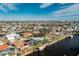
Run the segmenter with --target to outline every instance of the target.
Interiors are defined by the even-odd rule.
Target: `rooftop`
[[[1,45],[0,46],[0,51],[2,51],[8,49],[9,45],[5,44]]]

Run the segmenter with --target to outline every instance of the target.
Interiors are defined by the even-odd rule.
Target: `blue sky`
[[[74,20],[78,21],[79,19],[79,4],[75,3],[77,4],[73,3],[0,3],[0,21],[41,21],[39,20],[48,21],[76,21]]]

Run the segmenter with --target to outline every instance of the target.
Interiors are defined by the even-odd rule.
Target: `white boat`
[[[68,35],[72,38],[73,38],[73,35]]]

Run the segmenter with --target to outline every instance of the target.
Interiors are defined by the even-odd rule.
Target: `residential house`
[[[32,33],[30,32],[21,32],[20,35],[24,37],[27,37],[32,36]]]
[[[0,40],[0,51],[2,51],[8,48],[10,46],[7,44],[3,44],[5,43]]]
[[[7,34],[6,37],[12,44],[13,41],[14,43],[16,39],[19,39],[20,35],[19,34],[11,33],[12,34]]]

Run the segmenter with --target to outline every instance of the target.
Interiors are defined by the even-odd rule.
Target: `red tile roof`
[[[5,44],[4,45],[0,45],[0,51],[6,50],[9,46],[10,45]]]

